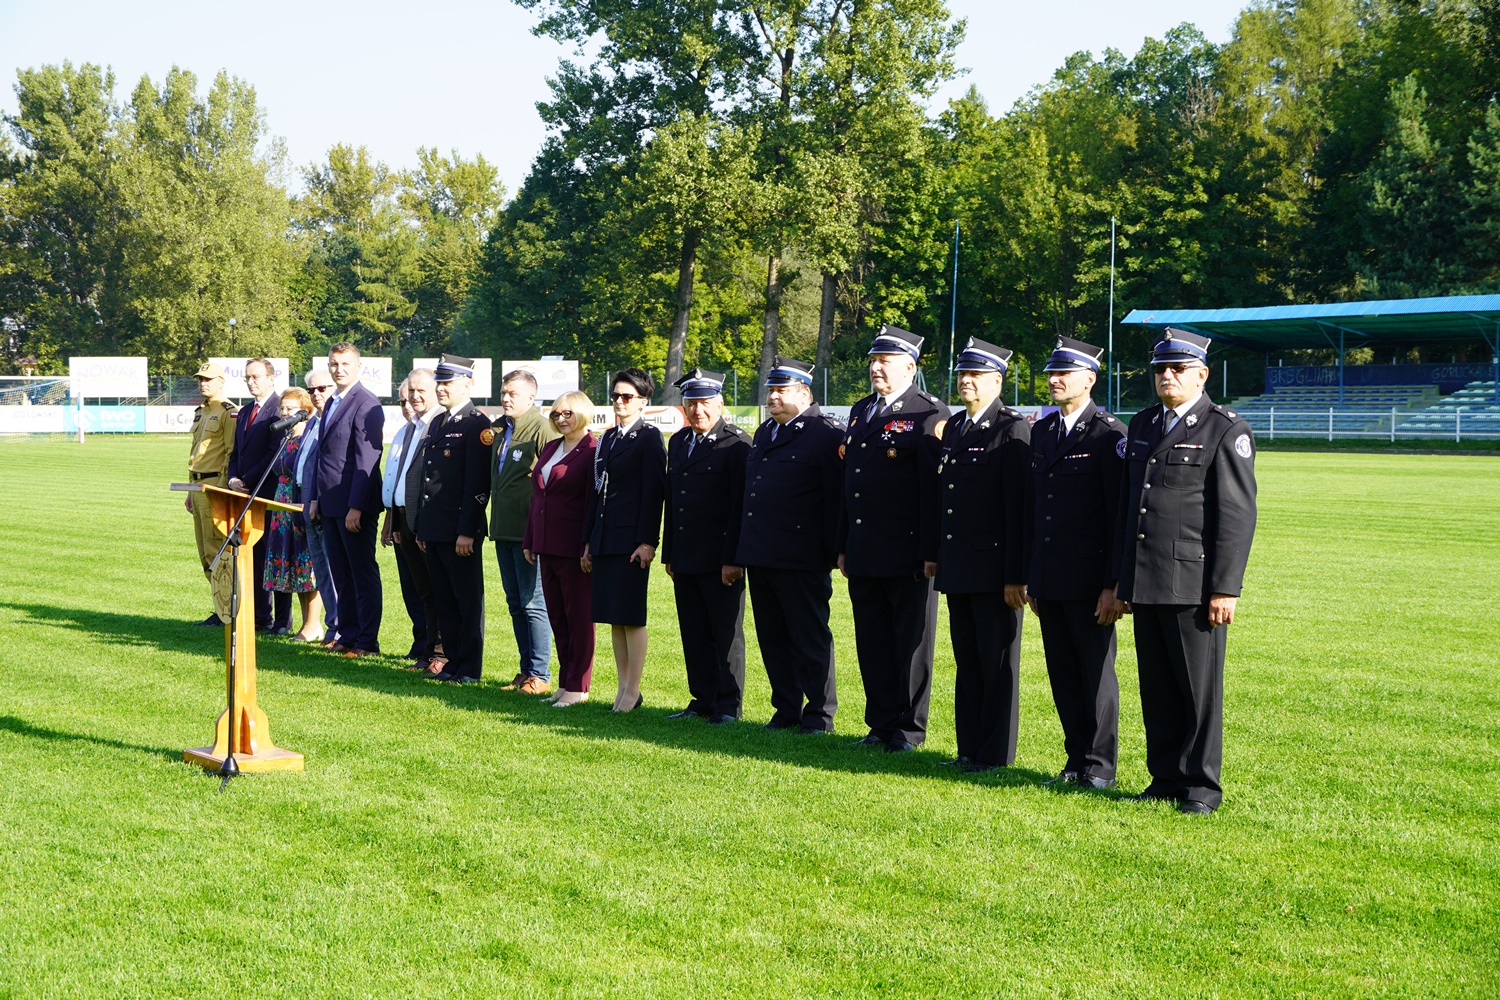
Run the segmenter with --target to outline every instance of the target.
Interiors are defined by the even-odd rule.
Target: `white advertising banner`
[[[475,369],[471,398],[488,400],[499,397],[493,379],[493,360],[488,358],[474,358]],[[413,358],[412,369],[421,368],[435,369],[439,362],[438,358]],[[401,373],[403,379],[410,373]]]
[[[177,405],[173,406],[146,406],[146,433],[191,433],[196,410],[196,406]]]
[[[145,398],[149,393],[147,381],[148,361],[147,357],[69,357],[69,374],[84,398],[116,397]]]
[[[392,358],[362,357],[363,366],[360,378],[361,382],[379,398],[389,398],[394,395],[392,385]],[[312,366],[314,370],[328,370],[328,357],[313,358]]]
[[[556,359],[535,360],[507,360],[502,363],[502,376],[517,369],[523,369],[529,372],[538,380],[537,400],[542,401],[554,400],[565,392],[576,391],[579,387],[579,362]]]
[[[384,444],[388,445],[393,441],[396,434],[405,423],[405,419],[402,414],[401,407],[397,406],[382,406],[382,411],[384,416],[383,435]]]
[[[208,361],[224,368],[226,374],[225,385],[225,395],[232,399],[249,399],[251,395],[243,377],[246,358],[222,358],[210,357]],[[275,391],[280,394],[289,386],[289,361],[285,358],[268,358],[272,365]]]
[[[64,411],[66,407],[62,405],[50,405],[12,406],[0,406],[0,434],[64,433],[66,428]]]

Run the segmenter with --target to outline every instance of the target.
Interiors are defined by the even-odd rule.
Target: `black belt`
[[[215,472],[206,472],[202,473],[196,472],[190,472],[190,481],[197,482],[205,479],[222,477],[225,473]]]

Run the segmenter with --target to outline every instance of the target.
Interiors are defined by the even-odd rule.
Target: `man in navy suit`
[[[285,434],[273,431],[271,425],[277,420],[280,403],[279,394],[275,391],[272,365],[267,359],[255,358],[245,362],[244,379],[253,399],[242,407],[236,415],[235,444],[228,466],[229,488],[246,493],[260,484],[258,495],[268,499],[273,498],[276,482],[265,475],[285,439]],[[289,630],[291,593],[275,593],[274,618],[271,595],[263,586],[264,569],[267,556],[268,536],[263,534],[253,549],[253,598],[257,630],[265,631]]]
[[[322,518],[326,558],[338,596],[339,636],[327,647],[350,658],[377,654],[383,597],[375,550],[382,507],[380,461],[383,445],[384,415],[377,397],[359,382],[362,366],[361,352],[352,344],[342,341],[330,350],[328,372],[338,390],[324,406],[309,519]]]

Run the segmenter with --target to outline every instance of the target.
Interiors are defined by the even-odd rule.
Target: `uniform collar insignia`
[[[904,407],[904,400],[898,400],[890,406],[890,412],[898,412]]]
[[[793,425],[795,430],[801,430],[804,425],[804,420],[800,419],[795,421]]]
[[[1198,421],[1198,416],[1195,414],[1190,414],[1184,418],[1187,427],[1193,427]]]
[[[978,425],[980,429],[988,429],[991,425],[991,421],[988,419],[981,421]]]

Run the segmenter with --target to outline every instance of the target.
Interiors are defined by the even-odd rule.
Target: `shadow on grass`
[[[10,732],[25,737],[60,742],[80,741],[100,746],[163,757],[174,762],[181,759],[182,751],[159,747],[146,746],[94,735],[61,731],[34,725],[14,716],[0,714],[0,731]]]
[[[750,721],[713,728],[700,719],[667,720],[680,706],[646,707],[627,714],[612,713],[607,702],[589,702],[563,710],[553,708],[544,698],[499,690],[498,684],[460,687],[436,683],[400,668],[406,661],[388,655],[350,661],[318,648],[271,638],[257,643],[257,670],[321,679],[400,697],[428,697],[462,710],[491,713],[510,722],[535,725],[589,739],[612,740],[632,739],[667,747],[704,753],[748,757],[826,770],[855,773],[882,773],[1000,787],[1033,787],[1055,775],[1016,766],[982,774],[967,774],[936,766],[944,756],[926,749],[890,755],[877,748],[852,746],[855,734],[805,735],[790,731],[766,731]],[[33,624],[66,628],[93,635],[104,641],[220,658],[224,646],[221,632],[187,623],[125,613],[0,601],[0,605],[30,617]],[[59,733],[55,738],[75,738],[178,757],[181,753]],[[1108,792],[1100,797],[1118,797],[1124,793]]]

